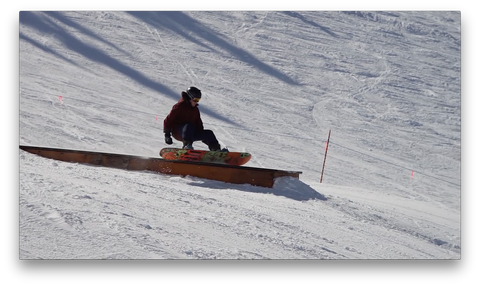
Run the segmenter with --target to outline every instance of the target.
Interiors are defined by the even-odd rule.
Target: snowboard
[[[240,166],[243,165],[249,161],[251,157],[251,153],[237,152],[208,151],[204,150],[191,150],[176,148],[163,148],[159,153],[162,158],[169,160],[171,160],[201,162],[221,164]]]

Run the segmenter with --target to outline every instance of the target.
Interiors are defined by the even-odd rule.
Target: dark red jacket
[[[191,123],[200,131],[204,131],[203,123],[200,116],[200,112],[198,106],[192,107],[189,101],[185,101],[183,97],[172,107],[172,109],[168,115],[164,120],[164,132],[171,132],[177,139],[175,129],[187,123]]]

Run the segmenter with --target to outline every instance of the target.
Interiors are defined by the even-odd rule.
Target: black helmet
[[[188,88],[186,92],[190,98],[190,99],[201,98],[201,92],[198,88],[191,86],[193,87]]]

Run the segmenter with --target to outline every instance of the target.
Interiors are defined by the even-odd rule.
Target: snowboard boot
[[[192,142],[185,140],[183,142],[183,147],[182,147],[183,149],[192,150],[194,149],[192,145]]]
[[[221,149],[220,145],[218,143],[213,145],[212,145],[209,147],[210,151],[228,152],[228,149],[226,148]]]

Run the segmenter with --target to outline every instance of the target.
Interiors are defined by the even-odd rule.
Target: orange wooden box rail
[[[301,172],[279,170],[258,168],[239,166],[233,166],[205,163],[186,162],[165,160],[160,158],[152,158],[129,155],[105,153],[52,148],[29,146],[20,145],[20,149],[47,158],[63,161],[95,165],[130,170],[147,170],[167,174],[186,176],[188,175],[196,177],[220,181],[237,184],[248,184],[265,187],[273,187],[276,178],[287,176],[298,178]]]

